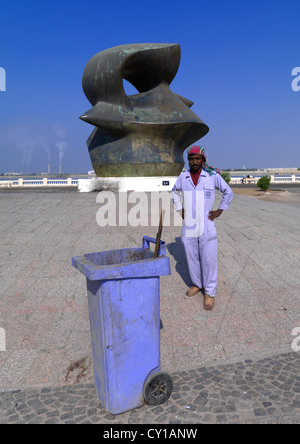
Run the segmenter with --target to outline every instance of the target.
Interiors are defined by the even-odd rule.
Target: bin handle
[[[150,247],[150,242],[156,244],[156,239],[146,235],[144,236],[143,237],[143,241],[142,248],[145,249],[149,249]],[[164,241],[160,241],[158,256],[166,256],[166,246]]]

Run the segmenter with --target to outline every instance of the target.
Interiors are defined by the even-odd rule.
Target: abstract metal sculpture
[[[134,44],[119,46],[105,50],[97,54],[87,63],[83,75],[82,83],[84,92],[93,107],[79,118],[96,127],[88,139],[87,143],[93,167],[98,177],[106,177],[177,176],[181,171],[184,164],[182,154],[185,148],[206,134],[208,129],[204,122],[189,109],[194,103],[170,91],[170,84],[176,75],[180,61],[180,44]],[[127,95],[124,89],[123,79],[127,80],[138,90],[139,94]]]

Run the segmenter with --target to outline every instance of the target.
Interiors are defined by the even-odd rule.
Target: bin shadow
[[[175,268],[178,273],[186,285],[189,287],[191,286],[191,282],[189,274],[187,262],[185,253],[183,245],[180,237],[176,237],[174,242],[171,243],[166,245],[167,249],[169,253],[175,260],[176,264]]]

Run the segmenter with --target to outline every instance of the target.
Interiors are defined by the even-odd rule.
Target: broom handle
[[[162,229],[163,212],[161,212],[159,227],[156,238],[156,243],[155,247],[154,258],[157,258],[158,256],[159,249],[161,237]]]

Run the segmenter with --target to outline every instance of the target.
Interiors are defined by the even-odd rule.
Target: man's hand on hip
[[[218,218],[222,213],[224,211],[219,209],[215,211],[210,211],[208,217],[208,219],[212,221],[216,218]]]

